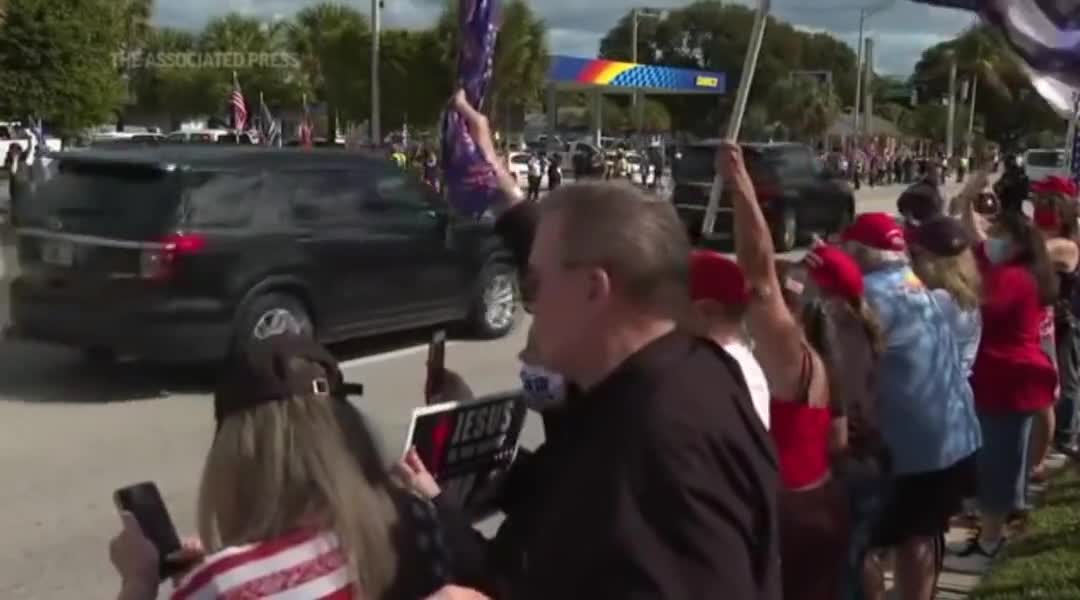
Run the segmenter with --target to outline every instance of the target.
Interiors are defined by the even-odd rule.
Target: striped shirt
[[[241,600],[270,598],[277,600],[352,600],[355,588],[349,578],[346,558],[340,549],[338,539],[333,533],[298,530],[272,540],[242,546],[230,547],[212,555],[181,581],[172,595],[172,600]]]

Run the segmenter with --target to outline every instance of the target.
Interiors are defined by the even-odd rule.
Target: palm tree
[[[973,142],[975,107],[980,83],[985,84],[989,91],[1002,99],[1011,100],[1013,96],[1011,89],[1007,83],[1008,75],[1017,73],[1019,67],[1009,53],[1004,50],[1003,43],[991,29],[980,25],[969,29],[951,43],[944,54],[945,60],[941,61],[926,73],[927,77],[947,77],[953,61],[956,65],[958,80],[971,82],[968,91],[969,111],[966,138],[969,153]]]
[[[347,6],[329,3],[324,3],[301,10],[296,16],[286,35],[288,48],[300,58],[302,72],[306,74],[304,88],[313,94],[315,98],[326,102],[328,119],[335,120],[336,108],[345,99],[333,97],[328,80],[328,72],[330,64],[333,60],[332,49],[340,46],[338,42],[340,37],[348,32],[355,34],[360,31],[371,29],[367,20],[362,14]],[[332,121],[330,128],[336,131],[338,123]]]

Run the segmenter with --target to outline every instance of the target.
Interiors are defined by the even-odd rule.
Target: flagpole
[[[1074,92],[1073,97],[1073,111],[1069,123],[1066,136],[1066,152],[1067,172],[1075,174],[1078,170],[1078,166],[1077,162],[1080,158],[1077,154],[1080,150],[1080,143],[1077,138],[1080,125],[1080,92]]]
[[[725,142],[737,142],[753,81],[770,11],[771,0],[759,0],[758,8],[736,96],[735,102],[726,133]],[[718,170],[715,175],[701,231],[702,237],[706,240],[712,236],[723,189],[723,178]]]

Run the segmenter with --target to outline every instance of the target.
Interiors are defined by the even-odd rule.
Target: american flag
[[[1080,90],[1080,5],[1070,0],[913,0],[919,3],[974,11],[1004,34],[1010,46],[1022,60],[1036,90],[1064,117],[1071,116],[1073,107],[1073,93]]]
[[[247,124],[248,113],[244,96],[239,84],[238,78],[236,72],[233,72],[233,90],[230,96],[229,101],[232,111],[234,129],[238,132],[243,131]]]

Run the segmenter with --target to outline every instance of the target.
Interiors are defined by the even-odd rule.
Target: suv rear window
[[[52,179],[40,184],[30,197],[19,203],[19,213],[24,227],[59,230],[65,233],[97,236],[115,239],[144,241],[156,238],[175,223],[182,189],[179,175],[134,165],[95,165],[63,163]]]
[[[681,158],[676,161],[674,167],[676,180],[680,182],[705,183],[712,182],[715,176],[714,166],[716,154],[716,148],[707,146],[684,147],[681,152]],[[770,177],[766,164],[759,152],[746,151],[744,155],[751,178],[756,182]]]
[[[1034,151],[1027,154],[1026,160],[1028,166],[1039,168],[1063,168],[1065,165],[1065,153],[1057,151]]]

